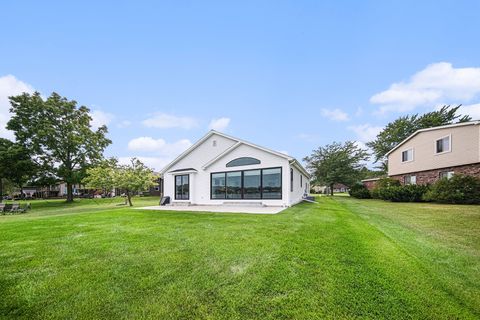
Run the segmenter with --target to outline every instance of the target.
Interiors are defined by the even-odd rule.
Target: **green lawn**
[[[427,204],[397,204],[372,200],[357,200],[341,196],[319,198],[320,204],[301,204],[275,215],[222,214],[140,211],[117,205],[122,200],[83,200],[69,206],[60,201],[32,202],[33,210],[27,214],[18,216],[0,216],[0,318],[20,318],[31,319],[60,318],[89,319],[93,318],[216,319],[313,319],[336,318],[433,319],[480,318],[480,206],[458,206]],[[137,205],[158,204],[158,198],[134,199]]]

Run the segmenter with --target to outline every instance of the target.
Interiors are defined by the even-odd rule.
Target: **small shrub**
[[[387,194],[389,193],[384,190],[390,187],[399,186],[400,186],[400,181],[392,178],[383,178],[381,179],[380,179],[376,182],[375,187],[370,193],[371,193],[371,197],[375,199],[378,199],[389,200],[384,197],[388,198]]]
[[[424,199],[428,201],[434,201],[443,203],[464,204],[480,204],[480,179],[475,177],[455,174],[451,179],[444,178],[437,181],[432,187],[430,191],[425,194]]]
[[[424,196],[429,189],[429,185],[406,185],[404,186],[395,186],[384,188],[380,190],[381,198],[385,200],[389,200],[393,202],[420,202],[424,201]]]
[[[369,191],[363,184],[357,183],[350,188],[349,192],[350,196],[360,199],[367,199],[371,198],[370,192]]]

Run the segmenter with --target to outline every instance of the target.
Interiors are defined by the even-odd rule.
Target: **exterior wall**
[[[190,153],[175,164],[164,175],[164,196],[170,196],[171,202],[177,202],[196,203],[195,192],[199,190],[197,184],[196,186],[198,172],[190,174],[190,200],[175,200],[174,195],[174,175],[168,172],[180,169],[193,168],[201,173],[202,169],[202,166],[216,156],[235,144],[235,141],[218,135],[213,135],[205,141]],[[216,146],[212,145],[214,140],[216,141]],[[208,188],[208,186],[204,188]]]
[[[375,187],[378,181],[378,179],[374,179],[376,180],[366,180],[362,181],[363,185],[369,190],[373,190]]]
[[[292,166],[288,166],[293,169],[293,192],[291,191],[290,170],[289,168],[288,173],[288,179],[286,185],[284,182],[283,187],[284,189],[287,188],[289,193],[289,206],[299,203],[302,199],[304,194],[309,192],[309,183],[308,178],[304,175],[296,168]]]
[[[399,180],[401,184],[404,184],[404,177],[407,175],[416,175],[416,184],[422,185],[423,184],[431,184],[438,180],[441,172],[448,171],[452,171],[456,174],[460,174],[474,176],[480,178],[480,163],[474,163],[476,164],[463,165],[430,170],[398,175],[390,176],[393,178]]]
[[[303,180],[304,187],[300,188],[299,176],[300,172],[294,167],[294,193],[290,192],[290,165],[287,159],[259,149],[243,144],[239,146],[223,157],[219,159],[204,170],[203,166],[237,142],[218,135],[213,135],[194,150],[169,169],[164,175],[164,196],[170,196],[172,203],[185,203],[203,205],[221,205],[225,203],[232,202],[238,203],[245,202],[258,202],[270,206],[288,206],[296,203],[300,201],[303,195],[305,184],[308,180],[304,175]],[[257,169],[274,168],[275,167],[281,167],[282,171],[282,199],[211,199],[211,173],[222,172]],[[189,200],[175,200],[174,180],[176,175],[180,175],[185,173],[171,171],[192,168],[197,170],[189,173],[190,190]],[[252,157],[261,161],[261,164],[232,167],[226,167],[227,162],[240,157]],[[213,140],[216,140],[216,147],[213,147]]]
[[[417,172],[437,169],[462,165],[480,162],[480,125],[468,125],[466,126],[454,127],[422,132],[419,133],[410,140],[406,142],[388,156],[388,176],[395,176],[412,172]],[[435,140],[450,135],[451,135],[451,151],[440,154],[435,154]],[[402,152],[413,147],[413,161],[402,163]]]

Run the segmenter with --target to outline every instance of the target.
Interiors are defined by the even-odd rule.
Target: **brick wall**
[[[456,174],[460,174],[474,176],[480,178],[480,163],[476,163],[474,164],[465,165],[459,166],[449,167],[438,169],[425,171],[415,172],[399,175],[390,176],[390,178],[397,179],[403,184],[404,182],[404,177],[408,175],[416,175],[416,182],[418,185],[427,184],[431,184],[437,181],[440,176],[440,172],[448,171],[452,171]]]
[[[377,181],[378,183],[378,178],[377,180],[372,180],[362,181],[363,185],[369,190],[373,190],[375,188]]]

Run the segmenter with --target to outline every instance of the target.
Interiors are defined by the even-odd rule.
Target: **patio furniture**
[[[20,208],[20,205],[18,203],[14,203],[13,205],[12,203],[12,206],[10,210],[10,214],[14,214],[19,212]]]

